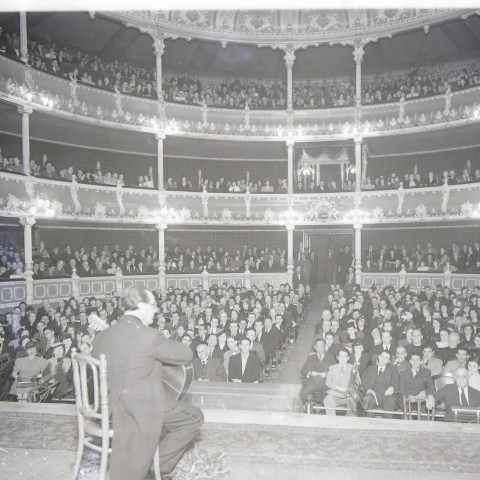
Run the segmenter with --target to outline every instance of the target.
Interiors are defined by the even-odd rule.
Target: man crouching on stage
[[[109,399],[114,432],[110,465],[110,480],[144,480],[150,468],[157,445],[159,446],[161,472],[166,475],[172,471],[190,443],[200,429],[203,422],[203,414],[199,409],[184,402],[178,402],[165,393],[162,381],[162,364],[179,365],[192,361],[193,355],[191,350],[186,344],[168,341],[159,331],[148,326],[152,324],[157,307],[153,293],[142,287],[132,287],[125,292],[121,300],[121,307],[124,312],[118,323],[95,336],[92,354],[97,357],[102,353],[106,355],[108,375]]]

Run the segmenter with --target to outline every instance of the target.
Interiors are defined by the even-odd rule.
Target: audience
[[[157,86],[156,71],[153,65],[153,55],[151,65],[133,65],[119,60],[109,61],[76,49],[58,45],[54,42],[33,38],[28,43],[29,62],[34,68],[84,84],[119,93],[153,99],[157,98]],[[268,109],[287,109],[287,85],[286,81],[237,78],[225,78],[213,81],[200,80],[198,75],[186,73],[166,73],[162,80],[163,98],[170,102],[231,108]],[[467,66],[450,70],[442,66],[429,69],[412,66],[408,72],[396,72],[374,77],[364,76],[362,80],[362,103],[367,105],[435,95],[480,85],[480,71],[476,63]],[[355,105],[355,81],[353,77],[342,79],[324,79],[316,81],[293,81],[292,108],[327,108]],[[18,60],[20,56],[18,33],[1,32],[0,53]]]
[[[282,285],[276,290],[267,283],[262,291],[254,286],[250,291],[238,284],[230,287],[226,283],[221,286],[213,285],[208,292],[200,287],[193,289],[168,288],[166,292],[156,296],[158,311],[152,328],[159,328],[171,342],[183,342],[189,345],[197,355],[193,363],[195,380],[227,382],[227,370],[230,381],[241,382],[262,382],[265,373],[284,342],[293,337],[289,333],[310,301],[301,288],[299,294],[293,294],[288,285]],[[0,345],[3,353],[8,353],[11,359],[16,359],[13,375],[4,385],[0,385],[0,393],[11,394],[11,399],[29,392],[19,392],[19,380],[29,381],[30,390],[40,381],[45,383],[50,381],[58,383],[57,394],[61,398],[72,396],[73,383],[70,358],[72,347],[88,354],[97,330],[115,324],[122,314],[119,304],[119,296],[114,292],[102,298],[88,297],[80,300],[73,298],[51,302],[45,297],[41,305],[35,308],[22,302],[6,314],[0,323]],[[285,336],[277,335],[277,344],[266,358],[263,348],[264,343],[256,341],[256,332],[246,327],[253,322],[259,329],[260,337],[265,323],[267,335],[269,330],[285,331]],[[285,314],[285,308],[290,304],[295,310],[295,317]],[[224,356],[227,351],[231,352],[226,367]],[[277,326],[271,326],[272,318],[276,319]],[[242,361],[246,361],[246,368],[242,369]]]
[[[467,384],[474,389],[478,389],[478,358],[480,351],[480,327],[477,316],[480,305],[480,286],[469,290],[465,287],[456,292],[448,287],[411,287],[407,285],[401,288],[390,286],[373,285],[367,291],[361,291],[357,285],[349,295],[341,286],[332,285],[320,320],[317,324],[313,341],[314,351],[310,353],[302,370],[304,380],[301,395],[304,402],[323,402],[327,414],[335,413],[335,408],[342,405],[347,407],[347,414],[356,411],[386,410],[384,415],[390,418],[404,407],[404,398],[409,402],[425,401],[428,408],[434,407],[436,400],[442,400],[443,393],[435,394],[434,380],[445,375],[456,378],[461,369],[465,377],[462,388]],[[457,391],[457,398],[448,399],[446,420],[452,420],[451,405],[461,405]],[[348,361],[353,367],[353,373],[347,378],[343,378],[339,368]],[[358,392],[360,384],[364,391],[359,399],[351,389],[354,385]],[[480,399],[480,392],[476,391],[470,398]],[[480,403],[473,403],[467,405],[480,407]]]
[[[393,244],[389,246],[383,245],[378,251],[371,243],[363,253],[362,258],[362,271],[366,272],[374,271],[398,272],[403,269],[407,272],[429,272],[442,273],[449,269],[451,273],[460,272],[480,273],[480,242],[475,241],[473,245],[463,244],[460,248],[459,243],[453,242],[450,248],[444,247],[435,248],[429,241],[423,249],[419,243],[410,253],[404,245]]]

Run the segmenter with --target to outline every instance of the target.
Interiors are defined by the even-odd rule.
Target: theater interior
[[[81,426],[74,351],[90,356],[100,329],[114,327],[122,316],[121,297],[134,286],[154,292],[156,311],[153,327],[169,341],[189,345],[194,361],[185,401],[201,409],[206,420],[199,436],[168,479],[299,479],[477,479],[480,471],[480,86],[480,9],[450,8],[212,10],[6,11],[0,11],[0,477],[14,480],[73,479]],[[77,478],[101,479],[100,456],[85,448]],[[238,379],[233,372],[234,356],[253,355],[259,371],[247,379],[243,362]],[[197,346],[205,344],[214,373],[209,374]],[[347,385],[336,384],[335,371],[343,372],[352,370]],[[249,354],[242,353],[243,339],[248,339]],[[456,389],[453,403],[444,395]],[[28,359],[39,371],[25,367]]]

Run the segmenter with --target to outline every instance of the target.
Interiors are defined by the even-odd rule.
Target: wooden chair
[[[108,456],[111,452],[110,442],[114,433],[110,425],[110,417],[108,401],[107,368],[106,356],[100,355],[99,359],[81,354],[72,349],[72,366],[73,370],[79,432],[79,439],[74,470],[74,480],[78,475],[83,454],[84,446],[101,454],[100,469],[98,479],[105,480],[107,470]],[[155,479],[161,480],[160,470],[159,451],[157,446],[153,460]],[[94,439],[100,440],[100,445],[94,443]]]
[[[13,358],[12,360],[8,360],[4,362],[0,365],[0,398],[6,397],[9,392],[10,382],[6,381],[11,377],[15,361]],[[4,386],[7,387],[4,392]]]
[[[427,421],[433,421],[435,414],[435,409],[430,410],[426,409],[422,413],[422,408],[426,403],[426,399],[418,399],[414,401],[409,401],[406,396],[403,396],[403,402],[405,418],[407,420],[412,420],[415,413],[416,413],[418,421],[421,421],[424,416]],[[416,405],[416,411],[412,410],[412,405]]]
[[[455,383],[455,379],[454,379],[453,375],[443,375],[434,380],[435,387],[436,391],[442,388],[446,385]],[[435,418],[444,418],[446,409],[444,402],[438,402],[435,406],[434,414]]]
[[[461,422],[464,423],[475,423],[480,424],[480,408],[476,407],[452,406],[452,411],[454,415],[454,419],[455,423]]]

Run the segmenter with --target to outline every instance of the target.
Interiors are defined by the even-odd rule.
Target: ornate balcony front
[[[154,225],[160,223],[196,225],[250,225],[255,226],[296,224],[301,225],[404,222],[450,221],[471,219],[480,217],[479,204],[471,202],[480,199],[480,184],[469,184],[427,188],[358,192],[295,194],[255,194],[226,193],[222,194],[108,187],[56,181],[0,172],[0,215],[20,217],[53,217],[57,220],[68,220],[149,224]],[[49,200],[49,215],[42,213],[41,202]]]

